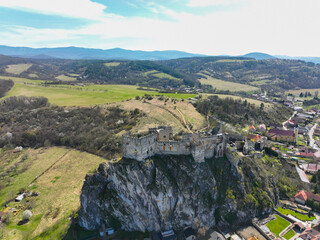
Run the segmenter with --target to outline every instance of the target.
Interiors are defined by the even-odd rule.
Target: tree
[[[312,96],[311,92],[308,92],[308,97],[311,97]]]
[[[299,96],[301,98],[305,95],[301,92]]]
[[[307,91],[306,93],[305,91],[304,97],[307,97],[308,95]]]
[[[264,103],[261,103],[260,106],[260,110],[263,111],[264,109]]]
[[[26,221],[30,220],[30,219],[32,216],[32,212],[29,210],[25,210],[23,213],[23,220],[28,220]]]

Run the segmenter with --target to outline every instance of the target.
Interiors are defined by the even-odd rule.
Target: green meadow
[[[15,83],[12,89],[7,93],[6,97],[15,96],[42,96],[48,98],[50,103],[61,106],[87,106],[99,104],[118,102],[134,98],[137,96],[142,96],[146,94],[153,95],[160,95],[180,99],[186,99],[195,97],[195,94],[191,94],[159,93],[155,91],[141,90],[137,90],[138,86],[126,85],[88,85],[84,86],[64,85],[43,85],[44,81],[7,77],[7,79],[12,79]],[[0,76],[0,80],[4,78]]]

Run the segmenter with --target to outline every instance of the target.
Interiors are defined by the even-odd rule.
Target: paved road
[[[309,131],[308,133],[309,141],[309,146],[319,151],[320,151],[320,149],[316,143],[313,137],[314,132],[317,126],[317,122]]]
[[[282,123],[283,127],[284,130],[288,130],[285,125],[286,123],[294,117],[297,112],[298,111],[294,111],[293,115],[287,120],[286,121]]]

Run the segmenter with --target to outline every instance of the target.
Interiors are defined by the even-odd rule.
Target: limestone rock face
[[[101,227],[102,223],[121,228],[128,231],[141,231],[166,230],[172,228],[179,229],[189,225],[199,229],[208,229],[216,225],[218,221],[225,224],[224,215],[232,213],[239,216],[239,222],[255,214],[251,211],[237,211],[238,207],[235,198],[244,198],[245,192],[242,175],[238,173],[237,169],[229,162],[227,158],[215,159],[201,163],[195,162],[191,156],[156,156],[141,162],[135,160],[123,159],[113,164],[101,164],[94,174],[86,177],[81,196],[81,208],[79,212],[79,224],[88,229],[96,229]]]

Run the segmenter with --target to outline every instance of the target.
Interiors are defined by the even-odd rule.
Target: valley
[[[300,190],[318,195],[318,173],[310,170],[318,163],[318,127],[320,102],[317,97],[319,66],[302,62],[275,59],[259,60],[236,57],[199,57],[158,61],[99,60],[29,59],[2,56],[0,60],[0,164],[0,212],[4,213],[1,235],[2,239],[85,239],[97,237],[104,225],[116,231],[112,239],[125,239],[129,236],[148,237],[165,230],[173,230],[181,237],[184,228],[190,225],[196,230],[199,239],[209,239],[211,234],[218,233],[235,240],[248,234],[273,239],[277,237],[293,240],[299,233],[289,215],[296,217],[308,228],[314,226],[306,221],[319,220],[317,202],[307,203],[308,214],[303,213],[304,208],[294,203],[295,197]],[[160,133],[165,126],[171,127],[172,131],[164,142],[159,141],[156,150],[148,146],[148,157],[142,160],[124,157],[123,136],[129,134],[134,139],[145,139],[153,128]],[[24,210],[30,210],[33,214],[29,221],[23,221]],[[297,90],[306,71],[310,71],[304,83],[305,87]],[[140,151],[136,144],[131,150],[136,154]],[[218,142],[223,134],[223,151]],[[209,142],[217,137],[215,148]],[[171,150],[185,153],[170,155]],[[16,202],[16,198],[22,195],[24,200]],[[301,92],[308,95],[299,98]],[[267,227],[271,232],[263,232]]]

